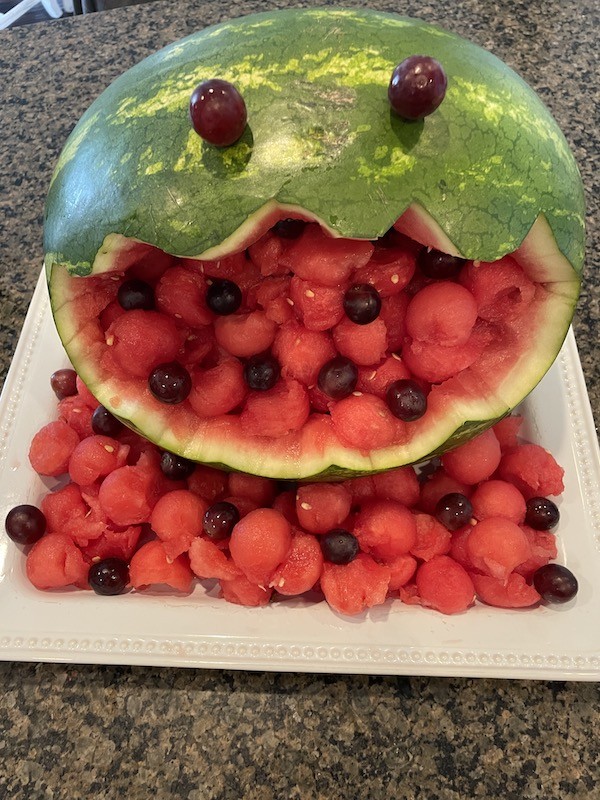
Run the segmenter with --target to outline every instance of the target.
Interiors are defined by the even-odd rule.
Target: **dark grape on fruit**
[[[247,112],[244,100],[238,90],[229,82],[219,79],[210,79],[199,84],[193,91],[190,102],[190,116],[194,130],[206,141],[218,147],[226,147],[236,142],[243,134],[247,121]]]
[[[273,356],[265,354],[250,357],[246,363],[243,370],[244,380],[251,389],[259,391],[265,391],[274,387],[278,380],[280,375],[280,366],[277,360]]]
[[[424,246],[419,252],[417,258],[417,264],[422,273],[427,277],[436,280],[442,280],[452,278],[456,276],[466,262],[465,259],[447,254],[441,251],[433,249]]]
[[[5,529],[10,539],[18,544],[27,545],[32,545],[42,537],[46,530],[46,519],[42,511],[35,506],[28,504],[22,504],[11,509],[8,514],[5,521]]]
[[[319,373],[317,382],[320,390],[334,399],[341,399],[348,396],[355,390],[358,379],[358,370],[355,364],[349,359],[343,356],[338,356],[323,365]]]
[[[215,541],[219,541],[228,538],[231,534],[235,525],[239,522],[240,516],[238,508],[232,503],[225,501],[221,501],[214,504],[208,508],[204,515],[203,522],[203,531],[209,538]]]
[[[405,120],[413,121],[422,119],[435,111],[441,103],[445,96],[447,85],[447,79],[441,64],[433,58],[421,55],[415,55],[409,57],[400,63],[393,71],[388,90],[388,99],[394,111]]]
[[[206,297],[206,301],[208,306],[213,313],[222,316],[226,316],[235,313],[239,308],[242,302],[242,293],[240,287],[235,283],[227,279],[223,279],[211,278]]]
[[[161,456],[160,464],[161,470],[165,477],[171,480],[184,480],[192,475],[196,467],[196,463],[181,456],[168,451],[164,451]]]
[[[436,519],[450,531],[455,531],[469,523],[473,515],[473,509],[470,500],[464,495],[460,493],[450,493],[443,496],[436,505],[435,512]]]
[[[334,564],[343,565],[347,564],[354,560],[358,554],[359,550],[359,544],[357,538],[350,532],[344,529],[340,528],[331,530],[324,536],[320,540],[322,552],[326,560]]]
[[[169,362],[169,363],[158,365],[149,376],[148,383],[150,391],[157,400],[166,404],[178,404],[187,399],[192,387],[192,383],[190,375],[183,365],[176,362]]]
[[[381,299],[378,291],[372,284],[355,284],[346,291],[344,296],[343,305],[346,316],[355,323],[362,325],[367,324],[375,320],[379,315],[381,308]]]
[[[526,512],[525,523],[529,526],[537,530],[547,531],[553,529],[558,524],[560,517],[559,509],[552,501],[544,497],[533,497],[526,501]]]
[[[403,379],[392,382],[389,386],[386,393],[386,401],[389,408],[393,415],[406,422],[416,421],[424,415],[427,409],[427,398],[423,390],[415,381],[407,379]]]
[[[134,278],[126,281],[121,284],[118,290],[117,299],[122,308],[127,311],[132,310],[153,310],[155,307],[155,300],[154,291],[151,285],[139,279]]]
[[[50,380],[51,388],[59,401],[66,398],[77,394],[77,383],[76,385],[77,375],[73,369],[61,369],[52,373]]]
[[[281,220],[273,226],[273,232],[281,238],[288,239],[295,239],[299,237],[304,230],[306,223],[304,220],[292,218]]]
[[[119,420],[103,406],[99,405],[94,411],[92,416],[91,423],[92,429],[95,434],[113,437],[117,436],[121,432],[124,427],[123,423]]]

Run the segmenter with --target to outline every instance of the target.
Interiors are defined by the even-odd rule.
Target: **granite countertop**
[[[600,700],[596,684],[581,683],[311,675],[48,664],[1,663],[0,668],[0,798],[36,800],[42,798],[112,797],[201,800],[242,797],[246,800],[429,798],[440,800],[600,797],[597,776]],[[40,268],[43,202],[53,165],[69,131],[90,102],[118,74],[154,50],[198,28],[229,17],[297,3],[224,0],[219,3],[162,1],[0,32],[0,266],[0,371],[5,376]],[[549,105],[577,155],[587,194],[589,235],[586,281],[574,324],[595,417],[600,420],[600,362],[595,356],[600,308],[598,205],[600,172],[597,110],[600,106],[597,49],[600,20],[596,0],[509,0],[499,5],[489,0],[467,0],[455,4],[409,0],[401,12],[438,22],[488,48],[520,72]],[[375,0],[370,7],[398,12],[397,3]]]

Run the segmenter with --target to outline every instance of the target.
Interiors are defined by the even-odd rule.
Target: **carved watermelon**
[[[53,310],[60,337],[77,371],[99,401],[160,446],[200,461],[267,476],[295,478],[363,473],[418,462],[461,443],[508,413],[538,382],[556,357],[571,320],[578,294],[584,249],[584,208],[581,181],[569,147],[549,113],[526,83],[493,55],[445,31],[416,20],[362,10],[289,10],[246,17],[201,31],[158,52],[118,78],[91,106],[73,131],[61,155],[48,194],[45,229],[46,264]],[[464,286],[475,298],[478,315],[467,343],[408,334],[404,324],[407,307],[429,282],[414,266],[421,245],[468,260],[451,283]],[[132,274],[149,282],[158,298],[158,310],[134,312],[157,324],[128,333],[144,364],[151,340],[191,372],[194,399],[168,406],[151,396],[146,379],[114,357],[122,310],[115,305],[116,288]],[[187,106],[195,85],[214,76],[237,85],[248,108],[248,125],[242,138],[228,149],[207,145],[191,128]],[[389,109],[387,88],[394,65],[413,53],[432,55],[444,66],[449,85],[442,105],[422,122],[404,122]],[[382,397],[386,376],[397,379],[401,367],[420,382],[427,395],[427,413],[415,422],[402,422],[389,414]],[[339,353],[353,357],[359,368],[358,392],[338,402],[321,395],[314,384],[318,358]],[[281,382],[269,393],[250,392],[238,379],[260,336],[283,364]],[[356,283],[375,283],[385,303],[377,323],[353,328],[338,310],[344,290]],[[239,325],[215,323],[204,296],[211,278],[234,276],[243,291]],[[281,242],[271,229],[277,221],[292,217],[309,221],[298,240]],[[324,321],[316,323],[304,305],[317,296]],[[335,238],[348,261],[346,271],[330,253]],[[217,414],[225,393],[233,407]],[[394,257],[404,272],[388,268]],[[244,324],[251,313],[259,327]],[[227,369],[208,374],[226,360]]]

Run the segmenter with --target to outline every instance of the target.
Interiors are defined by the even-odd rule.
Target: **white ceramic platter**
[[[248,609],[226,603],[200,584],[190,596],[137,593],[103,598],[90,591],[39,592],[26,582],[24,554],[0,531],[0,659],[7,660],[201,667],[283,671],[514,678],[600,680],[600,461],[596,434],[573,334],[569,334],[557,363],[522,407],[527,419],[525,437],[548,448],[566,470],[566,490],[560,502],[561,520],[558,530],[559,560],[576,574],[580,588],[577,597],[567,604],[530,610],[501,610],[478,605],[462,615],[450,616],[392,601],[352,619],[335,614],[326,604],[291,599],[259,609]],[[30,440],[39,427],[55,418],[56,401],[48,383],[51,372],[68,364],[52,322],[44,281],[40,277],[0,401],[0,475],[2,520],[15,504],[38,503],[45,490],[44,482],[30,469],[27,456]]]

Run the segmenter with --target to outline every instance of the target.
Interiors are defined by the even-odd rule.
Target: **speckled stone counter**
[[[139,668],[0,663],[0,797],[15,800],[98,798],[209,800],[241,797],[246,800],[425,799],[430,800],[600,798],[598,783],[600,700],[596,684],[385,677],[350,677]],[[150,52],[198,28],[231,16],[287,5],[283,2],[166,2],[155,3],[0,32],[0,371],[6,374],[40,266],[43,202],[53,165],[69,131],[92,99],[117,75]],[[575,327],[595,417],[600,420],[600,360],[595,356],[600,308],[598,205],[600,172],[597,110],[600,106],[597,41],[600,20],[596,0],[531,2],[469,0],[459,3],[409,1],[404,6],[381,0],[370,5],[436,21],[492,50],[522,74],[548,104],[575,150],[587,191],[589,238],[586,282]]]

